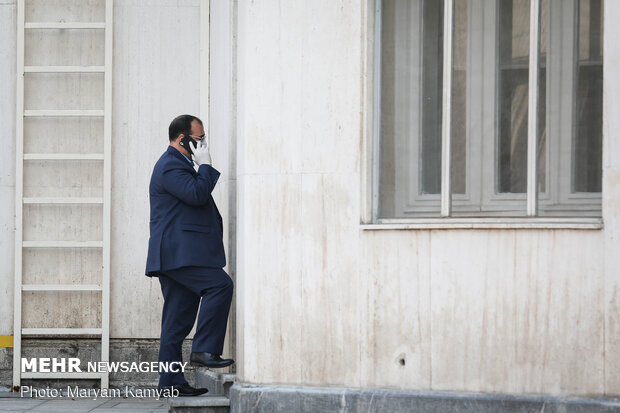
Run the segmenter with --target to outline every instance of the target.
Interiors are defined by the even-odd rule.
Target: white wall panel
[[[615,225],[615,212],[605,212],[605,230],[508,230],[362,231],[358,238],[351,233],[359,230],[360,200],[351,196],[358,193],[361,123],[359,118],[362,75],[356,71],[365,58],[359,44],[366,39],[358,3],[265,1],[263,2],[239,1],[238,66],[238,131],[239,181],[238,222],[239,378],[248,382],[361,386],[492,392],[595,395],[618,394],[617,355],[618,263],[609,254],[617,249],[609,225]],[[355,211],[356,219],[349,222],[346,212],[333,214],[341,220],[335,225],[324,212],[323,200],[333,198],[340,209]],[[348,185],[333,185],[332,171],[352,171]],[[322,372],[316,344],[324,342],[321,355],[334,363],[331,372]],[[359,361],[338,368],[344,350],[359,353]],[[616,177],[608,173],[604,191],[616,192]],[[619,210],[613,196],[604,204],[613,211]],[[359,334],[346,334],[353,323],[359,322]],[[354,309],[342,319],[339,306]],[[606,48],[606,63],[617,61]],[[318,177],[330,176],[329,184],[319,183]],[[606,93],[607,109],[615,94]],[[357,254],[358,263],[348,261]],[[326,223],[331,231],[321,231]]]
[[[24,197],[103,197],[103,179],[101,171],[101,161],[91,160],[74,160],[68,161],[46,160],[30,160],[24,162]]]
[[[605,348],[605,388],[607,393],[620,395],[620,326],[620,261],[619,257],[620,249],[620,117],[616,114],[620,113],[620,82],[617,75],[620,64],[620,45],[617,39],[617,23],[620,18],[620,3],[615,1],[604,1],[604,58],[603,121],[603,155],[604,159],[603,180],[603,214],[605,229]]]
[[[3,125],[0,134],[0,140],[2,147],[0,154],[0,205],[0,260],[3,264],[0,268],[0,315],[0,335],[12,335],[13,325],[14,245],[15,163],[15,85],[16,51],[16,8],[14,0],[0,1],[0,79],[2,83],[0,97],[0,124]]]
[[[355,203],[359,196],[358,188],[349,184],[358,180],[357,174],[301,174],[301,194],[299,234],[285,241],[302,256],[299,268],[290,268],[284,273],[288,284],[296,283],[284,291],[294,306],[294,311],[301,311],[301,318],[287,322],[297,326],[300,333],[299,353],[289,355],[291,362],[299,356],[301,364],[301,375],[289,374],[287,380],[314,385],[360,385],[360,307],[364,297],[356,286],[360,286],[359,233],[355,225],[359,216]],[[289,318],[288,312],[282,312],[284,317]],[[301,294],[297,296],[299,285]]]
[[[349,175],[294,174],[290,175],[249,175],[241,178],[241,193],[243,206],[238,220],[252,224],[241,228],[239,252],[244,257],[237,284],[242,284],[242,293],[238,293],[239,312],[245,311],[243,324],[239,326],[244,335],[243,360],[244,377],[251,381],[255,377],[262,381],[336,385],[359,384],[359,290],[351,287],[359,284],[357,248],[359,233],[351,223],[357,219],[355,208],[347,207],[357,195],[355,188],[348,187]]]
[[[52,109],[67,110],[101,110],[104,106],[104,88],[103,73],[66,73],[62,74],[52,73],[27,73],[25,77],[24,104],[26,110],[48,110]]]
[[[96,204],[75,205],[69,204],[26,204],[23,208],[23,238],[27,241],[94,241],[102,239],[102,204]]]
[[[237,282],[239,286],[237,294],[238,311],[243,313],[243,323],[238,325],[243,342],[242,352],[244,379],[251,381],[281,382],[281,374],[291,380],[301,376],[302,367],[299,352],[303,350],[302,329],[307,328],[302,324],[303,310],[301,277],[302,251],[301,247],[302,215],[301,177],[296,175],[252,175],[239,178],[239,210],[238,223],[252,223],[238,228],[238,252],[241,259],[238,264]],[[322,348],[320,340],[313,347],[318,350]]]
[[[605,241],[604,252],[605,260],[604,264],[605,274],[605,388],[607,393],[616,395],[620,394],[620,342],[620,261],[619,257],[620,247],[620,168],[616,167],[604,168],[604,189],[609,188],[604,194],[603,201],[603,210],[605,222]],[[610,106],[608,113],[614,108],[620,111],[620,106]],[[618,136],[618,131],[611,136]],[[605,148],[613,146],[608,143]]]
[[[55,22],[59,21],[72,22],[103,22],[105,19],[105,0],[89,0],[86,2],[83,0],[28,0],[25,9],[26,20],[33,22]]]
[[[366,298],[362,309],[361,332],[361,387],[388,387],[410,389],[431,389],[431,305],[430,282],[430,231],[369,231],[362,233],[360,245],[360,297]]]
[[[101,292],[93,292],[24,292],[22,296],[22,328],[99,328],[101,324]]]
[[[323,385],[360,385],[359,309],[363,298],[359,293],[358,221],[359,176],[356,170],[359,154],[359,90],[360,11],[358,2],[271,1],[259,3],[239,2],[237,131],[238,157],[238,297],[239,370],[243,380]]]
[[[175,116],[185,113],[199,114],[199,1],[130,1],[116,0],[114,13],[115,27],[112,154],[112,223],[111,248],[111,337],[135,338],[144,337],[155,338],[159,336],[162,301],[159,283],[144,276],[149,229],[148,187],[153,166],[168,146],[168,125]]]
[[[210,149],[213,165],[221,174],[213,194],[215,201],[222,216],[224,228],[224,243],[227,261],[226,270],[235,281],[236,275],[235,238],[236,194],[236,145],[234,141],[234,127],[235,115],[233,105],[233,78],[235,69],[233,65],[233,2],[212,0],[202,2],[203,6],[209,3],[210,7],[209,28],[209,64],[208,85],[201,84],[201,94],[209,93],[208,99],[209,105],[206,109],[202,107],[200,115],[203,121],[208,123],[206,129],[211,145]],[[234,323],[236,312],[236,298],[233,299],[224,349],[225,354],[234,354],[234,346],[236,331]],[[239,284],[235,283],[235,289]]]
[[[25,42],[26,46],[24,60],[26,66],[45,65],[73,66],[80,65],[85,66],[104,65],[104,29],[99,29],[86,31],[78,29],[55,29],[51,30],[45,29],[30,29],[25,32]]]
[[[24,153],[103,153],[103,117],[29,117],[24,119]]]
[[[23,251],[23,284],[74,284],[101,285],[102,257],[101,249],[96,248],[82,249],[28,248]]]
[[[240,173],[351,172],[357,168],[359,157],[356,149],[360,140],[359,130],[360,76],[360,3],[353,1],[338,2],[326,1],[270,1],[266,2],[239,2],[239,102],[240,131],[244,144],[239,150]]]
[[[14,257],[14,201],[15,190],[14,186],[6,185],[0,185],[0,197],[3,201],[0,210],[0,260],[3,264],[0,270],[0,313],[4,316],[0,318],[0,335],[11,335],[13,330],[13,300],[14,294],[13,289],[14,283],[13,279]],[[13,162],[14,156],[3,153],[0,157],[8,163]],[[13,172],[9,177],[13,178]],[[10,155],[12,159],[7,159]]]
[[[434,231],[431,238],[430,252],[431,256],[432,347],[432,388],[438,390],[454,390],[486,392],[576,394],[602,394],[604,357],[603,276],[602,233],[598,231],[526,231]]]

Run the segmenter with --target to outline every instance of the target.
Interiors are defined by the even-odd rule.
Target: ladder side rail
[[[102,268],[101,319],[102,324],[101,345],[101,361],[109,362],[110,318],[110,245],[111,223],[111,146],[112,124],[112,95],[113,33],[113,0],[105,0],[105,24],[104,95],[104,152],[103,171],[104,175],[103,196],[103,248],[102,252],[103,264]],[[109,387],[109,377],[106,373],[101,379],[101,389]]]
[[[22,256],[23,226],[23,171],[24,105],[24,66],[25,50],[24,46],[25,34],[25,0],[17,0],[17,48],[16,53],[17,57],[16,74],[16,138],[16,169],[15,174],[16,178],[15,187],[15,234],[14,287],[14,312],[13,343],[13,386],[20,386],[21,380],[21,354],[22,292]]]

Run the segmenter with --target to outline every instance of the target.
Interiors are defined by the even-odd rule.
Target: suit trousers
[[[228,318],[233,292],[233,282],[226,272],[220,268],[194,267],[185,267],[175,270],[165,271],[158,276],[164,299],[160,343],[159,362],[182,362],[182,345],[184,340],[191,331],[198,313],[198,319],[192,345],[192,352],[205,352],[221,355],[222,353]],[[161,372],[159,383],[160,387],[187,383],[182,372],[175,373],[169,372]]]

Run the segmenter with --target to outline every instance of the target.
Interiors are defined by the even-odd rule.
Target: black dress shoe
[[[235,360],[229,359],[223,359],[218,355],[205,352],[192,352],[190,358],[190,364],[196,366],[206,367],[213,368],[221,368],[229,366],[233,364]]]
[[[178,396],[197,396],[208,392],[208,388],[195,388],[186,383],[184,384],[177,385],[162,387],[161,389],[167,390],[171,390],[171,396],[175,396],[176,391],[178,391]]]

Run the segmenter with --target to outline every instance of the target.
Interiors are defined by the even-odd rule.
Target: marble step
[[[230,402],[227,397],[207,394],[203,396],[189,397],[173,397],[167,399],[170,407],[169,412],[176,413],[229,413],[230,407]]]
[[[194,372],[194,387],[206,387],[209,391],[209,395],[229,396],[230,387],[234,384],[236,377],[235,373],[223,373],[205,368],[196,368]]]

